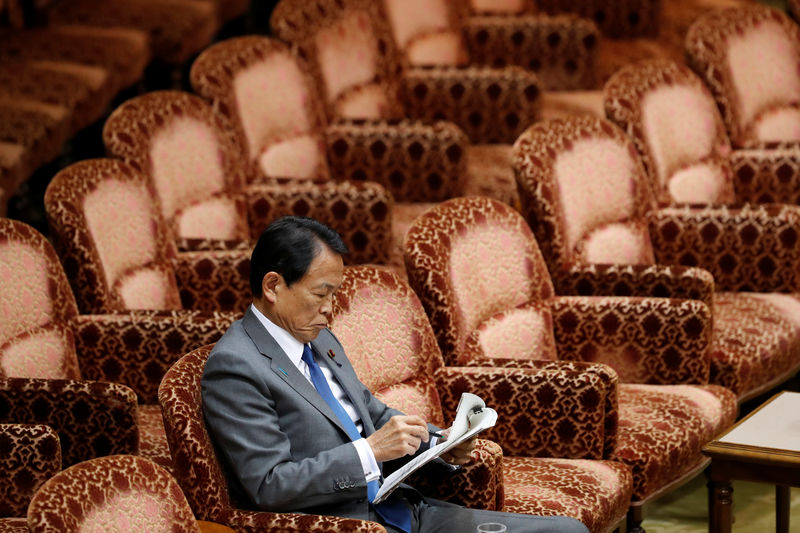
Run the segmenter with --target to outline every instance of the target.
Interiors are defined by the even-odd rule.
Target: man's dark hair
[[[273,221],[260,236],[251,256],[250,273],[250,286],[254,298],[261,298],[263,277],[269,272],[273,271],[281,275],[288,286],[302,278],[306,273],[312,261],[322,251],[322,244],[341,255],[348,253],[348,249],[341,237],[335,230],[316,220],[307,217],[287,216]]]

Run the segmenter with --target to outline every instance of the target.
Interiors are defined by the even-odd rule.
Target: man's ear
[[[279,285],[283,284],[283,279],[281,275],[270,270],[262,279],[262,297],[270,303],[273,304],[277,301],[277,289]]]

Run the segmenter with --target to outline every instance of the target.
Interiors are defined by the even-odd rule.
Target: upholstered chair
[[[294,186],[290,183],[260,183],[254,176],[255,159],[249,161],[235,126],[200,97],[180,91],[155,91],[127,100],[111,114],[104,126],[104,141],[108,152],[151,178],[160,201],[162,215],[178,240],[178,250],[248,249],[272,219],[289,214],[309,216],[328,224],[340,233],[351,251],[346,260],[356,263],[367,262],[385,263],[388,258],[391,235],[391,196],[375,183],[315,183],[304,181]],[[261,126],[276,117],[271,113],[260,115],[248,111],[248,116]]]
[[[595,364],[549,361],[537,361],[525,368],[445,367],[433,332],[421,304],[407,283],[393,274],[365,266],[345,269],[343,283],[335,295],[332,329],[343,345],[359,377],[384,402],[405,412],[419,415],[431,423],[444,427],[451,423],[462,391],[478,394],[498,413],[497,426],[481,433],[480,437],[497,442],[503,449],[502,510],[539,515],[568,515],[583,521],[592,532],[611,531],[624,515],[631,498],[631,474],[626,466],[606,459],[620,437],[617,427],[617,376],[610,368]],[[439,476],[422,485],[427,490],[438,488],[446,495],[453,480]],[[422,476],[413,483],[419,487],[424,480]],[[487,488],[469,487],[468,493]]]
[[[242,311],[249,303],[251,298],[247,274],[249,270],[249,251],[245,249],[178,253],[170,232],[162,217],[158,198],[148,177],[121,161],[114,159],[93,159],[81,161],[63,169],[51,181],[45,195],[45,207],[53,237],[82,312],[106,313],[125,310],[144,309],[155,310]]]
[[[53,476],[41,486],[34,496],[28,509],[27,520],[31,532],[41,533],[99,531],[146,531],[156,533],[202,533],[200,528],[177,482],[166,470],[146,458],[127,455],[115,455],[90,460],[74,465]]]
[[[29,502],[41,484],[58,472],[61,468],[61,451],[58,435],[51,427],[39,424],[0,424],[0,475],[4,481],[0,487],[0,532],[7,533],[28,532],[26,514]]]
[[[333,125],[350,120],[412,120],[415,128],[424,124],[459,135],[465,133],[474,144],[450,155],[464,160],[463,184],[457,195],[483,194],[515,205],[518,201],[511,171],[508,145],[494,143],[510,143],[538,116],[540,88],[534,74],[519,67],[495,70],[480,68],[405,68],[405,62],[394,41],[382,3],[363,0],[321,0],[312,2],[283,0],[274,9],[270,23],[275,36],[293,45],[307,62],[308,68],[321,94],[326,115]],[[415,150],[420,157],[426,154],[425,144],[418,144]],[[332,168],[338,166],[335,140]],[[348,144],[340,143],[340,149],[348,149]],[[416,158],[409,145],[409,157]]]
[[[159,397],[169,444],[175,465],[173,473],[197,518],[227,525],[239,531],[275,531],[305,533],[337,533],[341,531],[350,531],[360,533],[385,533],[385,529],[377,523],[337,517],[292,513],[278,513],[247,510],[242,503],[231,499],[224,470],[205,425],[203,414],[201,392],[201,376],[212,346],[203,346],[188,353],[174,364],[166,374],[159,388]]]
[[[699,77],[687,67],[668,60],[649,60],[624,67],[615,73],[604,86],[604,104],[606,116],[631,136],[654,188],[659,204],[666,205],[677,203],[712,204],[731,204],[777,202],[793,204],[800,203],[800,146],[778,150],[759,148],[733,150],[724,125],[711,93]],[[787,160],[796,162],[787,166]]]
[[[797,240],[800,228],[795,208],[668,207],[656,210],[655,199],[633,143],[619,128],[607,121],[591,117],[544,122],[529,129],[515,144],[514,161],[523,207],[523,213],[540,246],[558,294],[601,294],[661,296],[702,299],[709,305],[714,319],[709,357],[711,382],[732,389],[742,401],[769,389],[795,373],[800,365],[800,308],[793,293],[800,287]]]
[[[104,28],[111,27],[120,27],[136,29],[147,33],[154,58],[170,65],[181,65],[209,44],[219,27],[220,22],[215,2],[182,1],[165,3],[158,0],[123,0],[112,2],[105,2],[94,0],[58,0],[49,3],[44,9],[44,15],[51,25],[86,25]]]
[[[732,8],[713,10],[696,20],[687,33],[685,43],[688,64],[705,80],[716,100],[732,142],[737,147],[757,147],[764,144],[800,142],[800,75],[796,65],[800,57],[800,27],[784,13],[764,5],[754,4]]]
[[[594,54],[599,32],[592,21],[572,15],[549,16],[531,13],[516,13],[512,16],[483,14],[473,17],[469,4],[463,0],[412,1],[382,0],[395,40],[405,60],[413,67],[439,66],[448,67],[486,66],[500,68],[510,65],[517,65],[532,70],[544,89],[551,90],[589,89],[594,87]]]
[[[412,223],[405,245],[409,281],[422,300],[447,363],[477,366],[523,366],[530,361],[569,360],[609,364],[622,382],[619,392],[619,430],[616,446],[607,457],[624,463],[633,469],[634,489],[628,527],[639,525],[643,505],[702,470],[707,464],[700,448],[736,419],[736,396],[722,387],[707,385],[709,363],[706,355],[712,320],[707,305],[695,300],[632,297],[556,296],[544,261],[530,229],[520,214],[507,206],[487,198],[459,198],[441,204]]]

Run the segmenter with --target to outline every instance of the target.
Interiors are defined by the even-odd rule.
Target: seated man
[[[345,246],[336,231],[308,218],[286,217],[273,222],[261,236],[252,254],[250,280],[254,300],[243,319],[234,323],[211,351],[202,380],[202,398],[207,426],[228,471],[233,491],[256,509],[277,512],[302,512],[377,521],[391,532],[474,532],[479,523],[502,522],[513,532],[588,532],[582,523],[567,517],[541,517],[470,509],[425,497],[405,485],[380,504],[371,504],[379,486],[384,462],[409,458],[430,445],[428,424],[418,416],[408,416],[381,403],[359,380],[338,341],[327,328],[334,293],[342,282]],[[442,457],[454,464],[465,464],[475,443],[469,440]],[[325,355],[332,351],[336,354],[335,365]]]

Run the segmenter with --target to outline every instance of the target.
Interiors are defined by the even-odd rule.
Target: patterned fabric
[[[154,56],[168,64],[180,65],[209,44],[219,25],[217,16],[212,2],[196,2],[164,3],[157,0],[122,0],[109,3],[86,0],[64,2],[55,2],[47,11],[48,23],[55,25],[78,24],[103,27],[126,27],[148,32]]]
[[[27,523],[27,518],[0,518],[0,532],[5,533],[29,533],[29,529]]]
[[[25,516],[31,498],[42,483],[61,469],[61,452],[57,433],[51,428],[44,425],[0,424],[0,472],[5,481],[0,487],[0,517]],[[2,524],[0,530],[7,531],[6,524]]]
[[[746,149],[733,151],[730,158],[733,171],[737,196],[740,201],[758,203],[782,203],[794,205],[800,205],[800,153],[790,145],[787,149]]]
[[[540,11],[551,14],[570,12],[595,21],[604,35],[614,38],[649,37],[657,36],[659,30],[661,13],[661,0],[596,0],[592,1],[578,0],[536,0],[536,6]]]
[[[737,146],[753,147],[765,142],[786,141],[800,142],[800,129],[797,125],[800,112],[797,100],[800,93],[800,75],[796,67],[800,52],[800,28],[782,12],[764,5],[755,4],[733,8],[713,10],[699,18],[691,27],[686,36],[687,63],[705,80],[716,100],[732,142]]]
[[[334,297],[333,330],[346,348],[356,370],[369,388],[391,405],[422,416],[434,424],[440,416],[437,389],[440,393],[446,421],[453,419],[461,392],[479,391],[488,404],[498,410],[498,425],[484,433],[489,438],[497,439],[506,454],[601,458],[605,450],[613,449],[616,438],[616,377],[610,369],[597,365],[549,362],[511,369],[480,367],[444,367],[424,311],[411,288],[394,275],[368,267],[346,268],[342,285]],[[590,495],[584,491],[588,476],[570,476],[580,461],[565,460],[559,488],[564,497],[555,502],[547,502],[535,511],[541,514],[565,514],[589,519],[597,531],[605,530],[618,521],[628,504],[631,487],[628,470],[615,466],[606,467],[608,475],[596,488]],[[510,487],[505,479],[503,491],[524,491],[523,487]],[[371,335],[363,329],[369,323],[380,335]],[[429,393],[433,375],[431,368],[435,368],[436,386]],[[580,468],[582,475],[594,467]]]
[[[62,449],[63,465],[69,465],[98,456],[116,453],[137,453],[140,441],[140,434],[137,424],[137,400],[134,392],[122,385],[116,384],[85,381],[23,378],[2,378],[0,382],[0,423],[31,424],[45,424],[53,428],[58,434]]]
[[[174,364],[164,377],[159,388],[159,398],[170,448],[174,461],[174,474],[197,518],[228,525],[236,530],[255,533],[259,531],[331,533],[342,531],[385,533],[385,529],[377,523],[329,516],[248,511],[237,509],[228,492],[226,479],[205,426],[202,410],[200,382],[204,366],[210,352],[211,346],[205,346],[189,353]]]
[[[582,231],[593,231],[592,223],[622,223],[644,226],[646,217],[650,216],[646,250],[655,255],[654,260],[708,268],[714,276],[718,290],[795,290],[793,248],[797,233],[793,214],[787,209],[763,206],[738,210],[673,208],[654,212],[652,196],[632,144],[618,128],[603,120],[585,117],[534,125],[520,138],[514,148],[515,165],[524,213],[539,241],[552,272],[558,272],[598,263],[630,263],[633,254],[625,252],[624,247],[633,245],[622,233],[604,261],[581,250]],[[739,313],[735,308],[739,305],[755,310],[749,294],[727,293],[726,300],[741,299],[738,305],[718,305],[719,296],[710,305],[714,317],[710,356],[712,382],[732,387],[740,398],[749,397],[768,385],[777,383],[789,376],[800,361],[800,313],[795,296],[767,293],[757,297],[763,303],[759,329],[751,327],[755,316]],[[604,158],[599,171],[615,178],[605,180],[604,188],[596,188],[581,172],[581,167],[562,164],[562,153],[574,158],[587,155],[586,149],[594,152],[593,158]],[[623,207],[614,213],[597,201],[604,201],[613,206],[621,200]],[[749,376],[762,376],[758,382],[750,381]],[[788,261],[787,270],[782,270],[783,261]],[[617,151],[613,158],[609,155],[611,149]],[[663,289],[649,294],[665,294]],[[691,224],[697,229],[683,230]],[[565,193],[568,184],[573,190]],[[571,216],[579,219],[570,223]]]
[[[239,312],[253,302],[249,284],[250,250],[231,250],[224,251],[185,252],[178,254],[174,264],[174,275],[180,288],[180,296],[183,308],[209,312],[216,311]]]
[[[32,532],[141,531],[188,533],[199,533],[200,529],[179,486],[168,472],[149,460],[137,456],[118,455],[93,459],[73,466],[55,475],[42,486],[32,500],[28,512],[28,522]]]
[[[800,20],[800,1],[796,0],[787,0],[787,5],[788,11],[792,17],[796,20]]]
[[[162,216],[178,238],[247,239],[247,232],[244,205],[234,196],[244,185],[246,179],[241,150],[236,138],[222,117],[212,111],[207,103],[197,96],[177,91],[155,91],[126,101],[109,116],[103,130],[104,144],[109,155],[120,158],[133,168],[151,177],[160,202]]]

